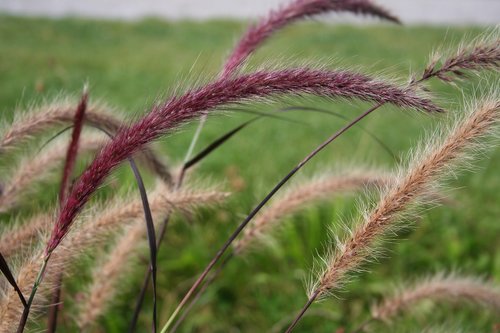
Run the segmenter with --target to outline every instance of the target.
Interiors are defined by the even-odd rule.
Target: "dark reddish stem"
[[[70,178],[73,171],[78,153],[78,147],[83,126],[85,113],[87,108],[88,96],[87,88],[85,87],[81,98],[76,110],[73,123],[73,128],[71,140],[67,150],[65,163],[61,182],[60,186],[59,199],[60,206],[62,207],[66,198],[70,185]],[[59,306],[61,297],[62,279],[63,281],[62,273],[59,273],[59,275],[56,279],[56,286],[52,296],[52,306],[50,307],[48,319],[48,332],[53,333],[56,331]]]
[[[88,96],[87,89],[85,88],[81,99],[79,103],[75,114],[72,135],[71,141],[68,147],[66,157],[65,165],[63,170],[63,174],[60,187],[59,200],[61,206],[62,206],[66,198],[69,187],[69,180],[73,171],[78,151],[79,140],[81,135],[82,128],[84,123],[84,118],[87,107]]]

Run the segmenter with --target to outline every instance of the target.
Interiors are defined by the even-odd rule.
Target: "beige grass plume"
[[[62,100],[46,104],[32,109],[28,111],[16,110],[16,117],[12,123],[3,125],[4,129],[0,137],[0,151],[4,151],[10,149],[34,136],[41,134],[49,130],[62,125],[67,125],[73,122],[77,104],[76,102],[68,100]],[[86,121],[114,133],[123,122],[110,112],[108,107],[93,103],[91,103],[86,112]]]
[[[139,200],[132,200],[125,203],[112,205],[101,213],[95,213],[87,217],[90,221],[83,223],[78,223],[76,228],[72,231],[55,252],[45,276],[43,289],[48,291],[52,287],[55,279],[61,271],[60,267],[69,267],[74,259],[91,247],[100,244],[106,237],[112,235],[143,215],[142,205]],[[161,183],[150,195],[150,203],[152,212],[158,214],[163,210],[171,211],[177,209],[185,210],[206,203],[218,202],[228,194],[213,190],[191,190],[172,192],[168,190],[165,184]],[[0,332],[12,332],[16,330],[23,308],[16,293],[9,287],[0,297]],[[17,281],[18,285],[25,295],[29,295],[34,282],[42,264],[43,250],[40,248],[28,257],[17,271]],[[47,302],[43,292],[37,294],[34,304],[36,310]],[[47,241],[44,236],[39,242],[43,245]]]
[[[388,321],[420,302],[426,300],[443,302],[462,303],[467,302],[483,306],[490,309],[496,314],[500,314],[500,290],[497,285],[485,281],[476,277],[470,277],[453,274],[447,274],[440,273],[433,276],[425,278],[417,282],[410,286],[403,287],[397,292],[372,308],[372,319],[378,320]]]
[[[14,255],[21,254],[23,249],[29,247],[36,239],[38,235],[47,230],[48,230],[55,217],[50,214],[42,213],[33,216],[24,221],[15,223],[7,228],[3,228],[0,232],[0,253],[6,258]]]
[[[0,212],[4,212],[16,206],[22,198],[33,186],[36,181],[46,178],[55,168],[61,165],[65,158],[67,149],[67,142],[60,141],[48,147],[42,149],[35,157],[29,156],[22,159],[13,170],[11,175],[3,177],[3,184],[0,184]],[[105,142],[104,136],[88,136],[80,141],[79,148],[80,152],[94,152],[101,148]]]
[[[325,261],[326,266],[310,290],[310,297],[319,298],[327,295],[339,287],[350,272],[357,269],[364,261],[373,256],[378,241],[391,230],[401,227],[401,221],[405,212],[419,201],[425,201],[425,198],[444,177],[456,171],[456,167],[458,163],[473,159],[484,145],[480,142],[485,136],[498,134],[498,127],[500,120],[500,100],[497,90],[492,95],[471,108],[472,110],[461,117],[448,132],[444,131],[433,139],[424,141],[421,147],[421,151],[416,153],[406,169],[401,171],[400,175],[395,182],[382,191],[379,202],[372,210],[365,214],[364,219],[356,225],[350,234],[344,240],[339,242],[337,250],[328,257]]]
[[[357,170],[345,171],[335,174],[325,174],[314,179],[295,186],[290,190],[284,194],[258,216],[249,227],[245,229],[241,239],[235,243],[234,248],[236,254],[242,253],[264,236],[269,234],[276,226],[277,222],[285,217],[294,213],[303,208],[307,205],[322,200],[330,199],[333,195],[361,189],[367,186],[381,186],[390,181],[391,177],[386,173],[375,170],[363,170],[358,168]]]
[[[3,131],[0,131],[0,155],[32,137],[62,125],[71,125],[73,122],[77,103],[67,99],[46,104],[32,109],[28,111],[19,110],[14,113],[18,115],[12,124],[3,124]],[[116,133],[119,128],[125,123],[111,111],[111,108],[105,105],[96,103],[90,103],[85,114],[85,121],[91,125],[102,129],[111,134]],[[172,182],[170,172],[167,166],[157,155],[151,148],[147,147],[140,151],[139,157],[144,164],[161,178],[168,182]]]

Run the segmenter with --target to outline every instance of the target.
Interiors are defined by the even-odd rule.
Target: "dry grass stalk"
[[[36,181],[44,178],[64,161],[67,149],[67,142],[58,142],[58,143],[43,149],[34,157],[29,156],[22,159],[15,168],[13,174],[4,179],[5,183],[0,186],[0,212],[4,212],[16,206],[19,202],[23,195],[31,189]],[[105,141],[101,136],[94,137],[90,136],[81,140],[79,147],[81,152],[94,152],[103,147]]]
[[[41,233],[49,228],[54,219],[54,216],[47,214],[38,214],[21,223],[18,225],[17,223],[8,229],[1,230],[0,241],[0,252],[5,258],[15,255],[19,255],[24,247],[29,247]]]
[[[497,92],[493,92],[493,96],[485,99],[457,122],[453,128],[448,132],[436,137],[432,142],[426,141],[420,152],[415,155],[406,171],[402,171],[397,180],[381,193],[381,198],[377,206],[365,215],[364,220],[355,226],[353,231],[343,241],[339,242],[337,251],[331,255],[325,261],[325,267],[318,279],[312,286],[309,293],[310,297],[316,299],[327,295],[339,287],[346,278],[349,273],[356,269],[370,257],[374,257],[374,252],[378,241],[391,230],[401,227],[401,220],[404,213],[408,211],[411,205],[416,203],[420,200],[425,201],[426,197],[441,180],[456,169],[451,169],[459,163],[472,159],[482,148],[479,140],[488,135],[498,134],[498,127],[500,120],[500,100]]]
[[[441,273],[424,279],[411,286],[405,287],[400,290],[394,295],[387,298],[379,304],[373,307],[372,312],[372,318],[378,320],[388,321],[417,303],[424,300],[452,302],[455,303],[469,302],[475,304],[481,305],[494,311],[495,313],[500,314],[500,289],[496,286],[481,279],[470,277],[459,276],[454,274],[446,275]]]
[[[106,236],[114,233],[127,225],[126,221],[134,220],[143,216],[142,206],[139,199],[128,203],[114,206],[97,216],[92,216],[88,222],[79,224],[64,240],[61,246],[53,253],[52,258],[44,277],[44,290],[50,289],[61,268],[70,266],[73,260],[84,251],[100,243]],[[215,190],[178,191],[174,193],[166,191],[166,185],[160,184],[150,197],[151,210],[157,214],[163,211],[170,211],[174,209],[188,210],[201,204],[219,202],[228,195]],[[15,292],[10,287],[0,299],[0,332],[12,332],[16,330],[23,308]],[[43,261],[43,251],[39,249],[21,265],[17,275],[17,283],[25,295],[29,294]],[[35,297],[35,309],[47,303],[42,292]],[[42,245],[46,239],[42,238]]]
[[[37,135],[62,125],[71,125],[74,119],[77,103],[68,99],[55,102],[38,107],[26,112],[19,110],[14,113],[19,114],[12,124],[5,124],[3,132],[0,141],[0,153],[10,150],[19,144]],[[117,117],[111,112],[111,108],[102,104],[90,103],[89,104],[85,114],[85,121],[91,125],[103,129],[109,133],[114,134],[125,124],[124,121]],[[171,181],[171,176],[168,168],[151,148],[146,147],[141,150],[139,156],[144,164],[161,178],[169,182]]]
[[[251,225],[244,231],[243,235],[239,241],[235,243],[234,248],[236,254],[242,253],[255,243],[265,235],[269,234],[279,220],[301,209],[305,206],[314,202],[331,198],[333,195],[345,192],[358,190],[368,186],[382,186],[392,179],[387,173],[370,170],[358,170],[332,175],[325,175],[296,186],[283,195],[257,217]]]

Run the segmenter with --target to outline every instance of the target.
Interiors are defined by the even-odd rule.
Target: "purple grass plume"
[[[182,96],[172,98],[163,104],[155,106],[151,112],[130,127],[124,127],[109,144],[104,147],[92,163],[83,173],[68,196],[61,210],[46,249],[47,258],[59,244],[68,231],[76,216],[91,196],[113,169],[148,143],[173,129],[175,127],[208,111],[225,104],[241,102],[250,99],[261,98],[289,94],[311,94],[328,97],[358,98],[362,100],[393,104],[400,107],[416,108],[429,112],[439,112],[443,111],[428,99],[420,97],[410,90],[400,88],[391,84],[370,78],[364,75],[347,71],[330,71],[299,68],[271,72],[261,71],[228,79],[221,79],[200,88],[189,91]]]
[[[351,12],[356,14],[369,15],[397,23],[400,23],[399,19],[388,12],[388,11],[369,0],[295,0],[288,4],[270,12],[267,16],[254,25],[248,28],[246,32],[233,50],[225,64],[222,73],[223,78],[232,74],[244,63],[249,56],[275,32],[296,21],[309,17],[330,12]]]

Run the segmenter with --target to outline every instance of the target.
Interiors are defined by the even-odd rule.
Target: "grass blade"
[[[19,296],[20,300],[25,308],[27,305],[27,303],[25,298],[17,284],[13,275],[5,259],[1,253],[0,254],[0,270],[6,278],[11,286],[13,287]]]

